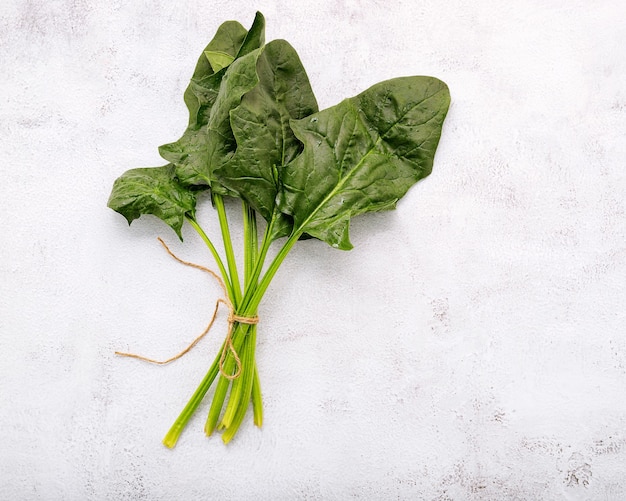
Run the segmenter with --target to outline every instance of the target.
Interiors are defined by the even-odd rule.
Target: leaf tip
[[[174,230],[180,241],[183,242],[182,229],[181,227],[176,228],[172,227]]]

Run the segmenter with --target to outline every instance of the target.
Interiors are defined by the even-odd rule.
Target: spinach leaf
[[[225,189],[216,179],[213,172],[232,157],[236,149],[236,141],[231,127],[230,112],[239,105],[244,94],[253,89],[259,82],[256,70],[256,63],[263,50],[261,47],[235,60],[227,69],[222,79],[219,91],[211,111],[206,127],[203,163],[197,166],[196,172],[198,176],[209,184],[214,192],[224,195],[232,194],[229,190]]]
[[[174,176],[174,166],[170,164],[161,167],[132,169],[127,171],[114,182],[112,192],[108,201],[108,207],[123,215],[129,224],[143,214],[152,214],[158,217],[171,227],[182,241],[181,229],[186,215],[194,217],[196,201],[195,193],[182,186]]]
[[[246,56],[256,61],[256,57],[250,53],[264,44],[264,34],[265,20],[261,13],[257,14],[249,32],[236,21],[229,21],[222,24],[199,58],[190,83],[184,94],[184,100],[189,110],[189,123],[186,131],[178,141],[159,148],[161,155],[171,163],[163,167],[131,169],[115,181],[108,203],[109,207],[123,215],[129,223],[143,214],[153,214],[173,228],[182,241],[181,229],[186,215],[194,218],[196,199],[195,191],[191,189],[195,185],[210,185],[210,177],[207,171],[208,152],[207,148],[209,133],[208,125],[212,117],[211,112],[216,101],[234,85],[222,86],[230,65],[241,56]],[[226,78],[227,83],[232,79]]]
[[[227,21],[220,26],[214,37],[204,50],[203,53],[204,57],[200,55],[200,61],[207,60],[210,64],[212,72],[217,72],[223,68],[227,67],[236,57],[248,33],[248,31],[239,23],[235,21]]]
[[[164,159],[176,165],[176,173],[182,183],[186,185],[212,186],[211,172],[208,165],[211,158],[207,147],[211,133],[208,123],[212,121],[214,129],[216,120],[212,115],[214,106],[221,92],[223,102],[224,90],[222,86],[226,76],[235,74],[242,68],[228,69],[237,60],[264,46],[264,35],[265,19],[258,11],[250,31],[246,31],[238,22],[229,21],[222,24],[214,37],[204,50],[199,59],[189,85],[184,94],[184,100],[189,111],[189,122],[187,128],[179,140],[159,147],[159,152]],[[223,149],[228,150],[233,144],[232,134],[223,128],[220,132],[225,133],[224,139],[227,143]]]
[[[285,40],[275,40],[266,45],[256,64],[259,84],[243,96],[241,104],[230,112],[230,122],[237,146],[232,158],[214,172],[220,184],[246,201],[269,222],[274,217],[279,219],[275,224],[273,239],[291,232],[291,221],[275,210],[276,198],[280,185],[280,177],[284,166],[293,160],[302,150],[302,145],[289,126],[289,120],[303,118],[317,111],[318,107],[305,70],[294,48]]]
[[[256,49],[263,47],[265,44],[265,21],[264,17],[260,12],[256,12],[255,18],[250,29],[238,50],[236,58],[244,56]]]
[[[449,106],[450,98],[447,86],[437,78],[416,76],[392,79],[375,85],[357,96],[345,100],[338,105],[290,123],[295,135],[304,145],[303,153],[287,166],[283,173],[279,203],[282,210],[294,219],[295,232],[305,232],[340,249],[347,250],[351,248],[348,231],[350,218],[360,213],[393,209],[396,203],[413,184],[430,173],[443,122]]]

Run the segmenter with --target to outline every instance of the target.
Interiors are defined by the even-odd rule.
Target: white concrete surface
[[[295,500],[417,500],[626,500],[626,38],[624,2],[616,0],[424,1],[393,0],[243,1],[170,1],[6,0],[0,4],[0,220],[2,232],[0,247],[0,500]],[[160,358],[176,352],[202,330],[219,290],[198,272],[177,265],[157,246],[156,235],[162,236],[186,259],[212,264],[202,243],[187,227],[184,245],[158,219],[140,219],[131,228],[105,205],[113,180],[129,167],[159,165],[157,146],[177,138],[187,122],[182,94],[199,53],[222,21],[234,18],[249,26],[257,8],[266,14],[268,39],[286,38],[299,50],[321,105],[326,107],[385,78],[428,73],[448,82],[453,100],[432,176],[413,189],[395,212],[359,218],[352,227],[353,251],[344,254],[315,241],[298,245],[279,273],[262,306],[258,357],[265,401],[265,427],[258,431],[249,418],[230,447],[202,435],[206,404],[172,452],[159,442],[214,357],[225,322],[187,357],[165,368],[113,357],[114,349],[128,349]],[[202,211],[210,231],[216,223],[205,199]]]

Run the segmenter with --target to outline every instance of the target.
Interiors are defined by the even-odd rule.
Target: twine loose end
[[[189,352],[210,331],[216,319],[220,304],[224,304],[229,309],[228,324],[228,332],[222,350],[219,363],[219,368],[221,375],[230,380],[236,379],[240,376],[242,368],[242,364],[232,341],[232,335],[235,323],[254,325],[259,324],[259,316],[247,317],[237,315],[233,306],[228,297],[224,282],[220,276],[212,270],[203,266],[183,260],[174,254],[159,236],[158,240],[172,258],[184,265],[198,269],[207,273],[213,277],[219,284],[225,296],[217,300],[213,314],[208,325],[202,333],[198,336],[182,351],[166,360],[161,361],[142,356],[137,354],[115,351],[115,355],[126,357],[133,358],[157,365],[164,365],[180,358]],[[235,361],[236,371],[231,375],[224,370],[224,366],[229,350]]]

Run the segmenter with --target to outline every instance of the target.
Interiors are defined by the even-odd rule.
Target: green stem
[[[252,314],[252,312],[256,311],[263,296],[283,261],[294,245],[298,240],[302,234],[302,232],[294,232],[288,239],[278,253],[268,268],[266,272],[256,288],[252,292],[252,298],[248,301],[243,300],[241,307],[244,316]]]
[[[204,431],[207,436],[211,436],[215,429],[220,416],[229,386],[231,382],[230,380],[221,375],[218,382],[211,404],[205,425]]]
[[[226,444],[232,440],[244,418],[251,399],[254,376],[254,362],[256,339],[256,326],[253,325],[247,336],[249,345],[246,355],[246,359],[243,366],[249,368],[242,371],[241,378],[243,381],[240,400],[234,418],[222,435],[222,441]]]
[[[221,195],[213,193],[213,201],[217,210],[224,247],[232,285],[232,293],[231,300],[236,308],[241,299],[241,288],[238,275],[236,262],[230,232],[223,200]]]
[[[211,436],[215,429],[221,413],[231,380],[221,375],[219,379],[211,405],[205,426],[205,432],[207,436]],[[235,351],[239,354],[249,325],[245,324],[235,324],[232,336],[232,340]],[[229,352],[223,365],[223,369],[226,374],[233,374],[235,367],[235,360],[231,353]]]
[[[178,440],[181,433],[203,399],[219,371],[219,362],[221,354],[221,350],[205,376],[185,407],[167,433],[163,440],[163,444],[169,448],[173,448]]]
[[[256,213],[245,200],[243,204],[244,220],[244,278],[245,276],[244,284],[246,289],[249,288],[256,261],[258,256],[258,239]]]
[[[241,304],[242,307],[248,303],[254,294],[261,274],[264,263],[272,241],[273,231],[276,219],[278,216],[278,212],[276,208],[270,221],[266,227],[258,256],[254,265],[254,270],[246,288],[245,294]]]
[[[256,325],[251,325],[248,335],[245,336],[241,352],[239,354],[242,363],[240,376],[233,381],[232,387],[228,403],[221,422],[218,428],[221,429],[229,428],[235,417],[238,409],[244,399],[249,400],[250,396],[245,397],[244,392],[246,391],[245,382],[249,377],[249,373],[254,371],[255,344],[256,334]]]
[[[262,426],[263,419],[262,396],[260,385],[260,381],[258,373],[258,369],[255,361],[253,384],[252,387],[252,399],[254,419],[254,424],[258,427]]]
[[[222,260],[219,255],[215,247],[207,235],[198,223],[190,216],[186,216],[188,221],[197,232],[206,244],[214,258],[217,264],[225,284],[227,291],[228,296],[232,299],[233,295],[232,285]]]

